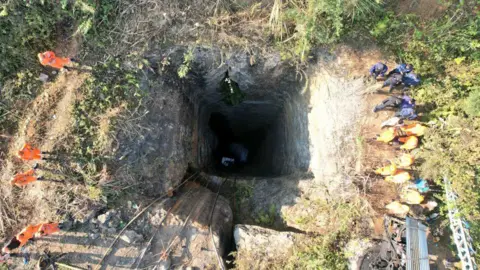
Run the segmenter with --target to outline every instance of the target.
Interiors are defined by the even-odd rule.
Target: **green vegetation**
[[[184,58],[183,63],[178,69],[177,73],[179,77],[179,78],[183,78],[187,77],[188,72],[191,70],[191,66],[193,61],[195,57],[193,50],[193,47],[192,47],[187,50],[188,51],[184,54]]]
[[[313,0],[301,1],[295,0],[289,1],[275,0],[269,22],[271,27],[271,31],[277,41],[277,46],[285,59],[292,59],[304,62],[308,61],[310,51],[316,46],[333,43],[340,40],[346,29],[365,22],[364,20],[373,16],[381,9],[381,1],[361,0],[349,0],[345,1],[327,0]]]
[[[276,215],[277,215],[276,210],[276,208],[274,204],[271,204],[268,210],[269,211],[263,211],[259,213],[258,214],[255,220],[258,223],[264,226],[271,226],[274,224]]]
[[[298,251],[291,257],[289,259],[285,269],[321,269],[327,270],[348,269],[348,261],[343,250],[347,242],[344,235],[337,233],[331,234],[331,233],[324,236],[311,239],[308,244],[299,251]]]
[[[46,71],[38,62],[37,53],[54,49],[65,36],[74,31],[74,25],[77,21],[80,25],[76,34],[86,34],[90,28],[87,21],[91,22],[95,10],[90,2],[95,1],[8,1],[0,5],[0,53],[2,61],[0,63],[0,78],[2,90],[2,99],[0,103],[0,127],[11,134],[15,131],[17,122],[22,116],[23,112],[22,107],[36,96],[41,87],[41,82],[38,78],[40,72]]]
[[[17,120],[21,118],[22,112],[20,108],[35,97],[41,83],[38,79],[38,73],[41,69],[37,59],[37,53],[53,47],[56,42],[57,36],[55,29],[56,25],[69,19],[68,12],[56,4],[42,3],[37,3],[27,4],[22,1],[9,1],[5,4],[0,4],[0,53],[1,57],[0,66],[0,81],[3,83],[2,88],[2,97],[0,105],[0,127],[5,131],[14,132]]]
[[[112,60],[106,64],[95,68],[91,75],[80,89],[83,99],[76,102],[73,113],[75,124],[74,130],[72,135],[75,143],[70,154],[75,157],[78,164],[81,164],[81,170],[85,183],[92,187],[98,184],[99,173],[104,165],[110,161],[113,157],[114,153],[107,137],[110,127],[115,125],[114,114],[110,118],[107,112],[109,109],[116,108],[120,110],[132,110],[141,105],[143,94],[140,88],[136,73],[136,70],[130,70],[121,66],[119,60]],[[106,113],[110,124],[101,128],[100,116]],[[91,197],[100,198],[97,189],[89,188]],[[107,130],[102,132],[103,128]]]
[[[225,77],[220,83],[220,92],[222,93],[223,97],[223,101],[227,104],[232,106],[240,104],[245,98],[246,94],[242,92],[237,83],[227,76],[225,76]]]
[[[305,243],[295,250],[293,256],[289,258],[285,269],[348,269],[348,261],[344,249],[348,241],[355,236],[356,232],[353,224],[363,215],[360,211],[362,205],[362,201],[344,202],[333,202],[317,201],[310,205],[308,209],[316,209],[314,214],[307,216],[302,216],[305,228],[317,226],[320,224],[314,224],[321,222],[320,227],[324,228],[329,232],[321,236],[310,238],[307,244]]]

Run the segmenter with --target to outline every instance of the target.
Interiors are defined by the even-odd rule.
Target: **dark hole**
[[[264,169],[262,173],[262,164],[258,164],[256,157],[261,146],[265,139],[267,131],[267,128],[260,128],[253,130],[244,129],[236,134],[232,131],[230,123],[226,116],[217,112],[215,112],[210,115],[209,126],[217,138],[217,145],[213,152],[216,170],[227,172],[232,172],[251,175],[269,174]],[[233,164],[228,164],[222,163],[222,158],[233,159]]]

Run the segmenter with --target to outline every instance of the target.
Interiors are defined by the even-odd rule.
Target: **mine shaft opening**
[[[278,56],[256,59],[254,65],[251,61],[251,56],[243,52],[230,55],[227,61],[218,50],[207,48],[195,48],[195,60],[191,63],[187,78],[181,79],[175,78],[176,72],[167,82],[176,87],[181,87],[183,96],[188,104],[184,109],[192,112],[192,118],[186,120],[192,122],[192,167],[214,175],[229,173],[241,176],[262,177],[277,177],[301,171],[307,171],[310,163],[308,119],[309,101],[308,91],[305,91],[307,82],[298,73],[294,66],[283,64]],[[179,48],[169,54],[172,62],[183,63],[186,49]],[[235,166],[224,166],[230,159],[234,160]]]
[[[251,177],[275,177],[289,174],[299,171],[307,171],[309,163],[308,118],[308,105],[306,105],[306,97],[301,95],[301,90],[297,81],[293,80],[290,84],[277,82],[272,85],[265,85],[268,80],[268,74],[264,74],[266,78],[252,83],[251,87],[240,82],[238,91],[242,91],[242,97],[233,104],[226,99],[225,92],[218,87],[218,83],[212,83],[214,87],[207,86],[194,92],[202,94],[196,95],[196,112],[197,156],[198,166],[210,174],[223,175],[227,174]],[[225,77],[221,75],[217,78],[222,81]]]

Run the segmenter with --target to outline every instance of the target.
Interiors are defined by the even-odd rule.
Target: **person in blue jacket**
[[[399,65],[394,69],[388,73],[388,77],[389,76],[395,73],[400,73],[398,74],[404,75],[413,71],[413,65],[409,64],[408,64],[403,63]]]
[[[385,77],[385,73],[387,72],[388,68],[384,63],[379,62],[377,63],[371,67],[369,71],[371,77],[372,76],[375,80],[378,76]]]

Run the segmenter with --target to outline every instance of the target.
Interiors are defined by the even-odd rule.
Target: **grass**
[[[252,251],[240,250],[236,255],[235,265],[237,269],[333,269],[348,269],[348,255],[344,250],[350,240],[362,236],[364,233],[356,225],[361,223],[361,218],[369,214],[366,207],[366,202],[356,196],[353,200],[333,200],[328,202],[319,200],[308,202],[304,199],[302,209],[308,213],[289,217],[299,222],[296,224],[305,226],[300,228],[309,228],[308,232],[313,232],[318,234],[305,236],[296,235],[293,249],[289,251],[287,256],[267,256],[260,251]],[[269,209],[268,213],[262,213],[256,222],[262,221],[264,226],[271,226],[274,220],[275,208],[274,206]]]
[[[183,78],[187,77],[188,72],[191,70],[191,66],[193,61],[195,58],[194,52],[194,48],[192,47],[190,47],[184,54],[184,58],[183,62],[180,66],[177,71],[178,77],[182,79]],[[162,62],[162,66],[164,66],[163,64]]]
[[[95,191],[100,188],[98,183],[105,183],[110,181],[109,171],[106,169],[112,164],[115,153],[113,150],[113,130],[115,126],[116,119],[123,110],[130,110],[136,108],[141,104],[143,95],[137,78],[136,69],[131,70],[122,67],[118,60],[113,60],[102,66],[94,68],[92,75],[82,87],[80,91],[84,98],[75,103],[73,113],[75,126],[71,136],[75,143],[70,154],[75,157],[77,164],[80,164],[79,169],[84,177],[84,181],[89,187],[89,191],[94,191],[92,197],[108,202],[119,196],[119,193],[112,190],[106,191],[102,191],[102,195]]]
[[[274,204],[271,204],[268,210],[269,211],[262,211],[258,213],[256,218],[255,219],[256,222],[263,226],[273,226],[277,215],[276,210],[276,208]]]

